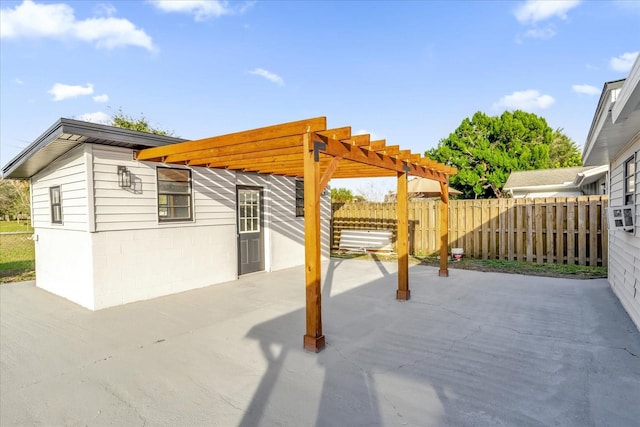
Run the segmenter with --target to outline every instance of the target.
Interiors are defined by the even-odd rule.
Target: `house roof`
[[[61,118],[14,158],[5,165],[2,170],[2,178],[17,179],[27,179],[32,177],[56,159],[77,146],[84,143],[89,143],[138,149],[161,146],[184,141],[184,139],[129,130],[116,127],[69,119]]]
[[[408,192],[410,196],[415,197],[437,197],[441,195],[441,187],[439,182],[430,179],[422,178],[418,177],[413,179],[408,182]],[[448,187],[448,191],[449,195],[459,195],[463,193],[451,187]]]
[[[136,159],[166,163],[215,168],[297,177],[304,177],[307,166],[305,159],[312,154],[314,163],[322,173],[321,188],[332,178],[352,178],[396,176],[399,172],[445,182],[449,175],[457,173],[457,169],[413,153],[409,150],[401,150],[399,146],[387,146],[385,140],[370,141],[370,135],[352,135],[350,126],[328,129],[326,117],[317,117],[308,119],[160,147],[144,149],[137,153]]]
[[[619,80],[605,83],[591,126],[583,151],[582,160],[585,165],[609,164],[624,147],[635,137],[640,138],[640,56],[638,56],[631,70],[627,79]]]
[[[608,166],[590,166],[536,170],[512,172],[506,182],[503,188],[506,191],[541,189],[539,190],[557,189],[565,189],[569,190],[578,188],[582,185],[596,180],[607,172]]]

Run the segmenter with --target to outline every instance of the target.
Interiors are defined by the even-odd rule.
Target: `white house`
[[[640,185],[640,56],[635,62],[627,79],[605,83],[592,123],[582,156],[585,165],[610,164],[609,186],[609,281],[612,288],[633,321],[640,330],[640,197],[639,193]],[[620,214],[619,218],[613,218],[612,214]]]
[[[511,172],[503,188],[503,193],[509,193],[514,198],[566,197],[606,194],[606,177],[608,170],[608,165],[574,167]]]
[[[31,185],[32,219],[36,252],[36,285],[93,310],[174,293],[236,279],[238,275],[259,271],[272,271],[305,264],[302,182],[291,177],[238,172],[230,170],[172,165],[134,160],[133,151],[178,143],[184,140],[69,119],[60,119],[3,168],[3,178],[30,179]],[[321,237],[323,256],[328,256],[330,198],[322,196]]]

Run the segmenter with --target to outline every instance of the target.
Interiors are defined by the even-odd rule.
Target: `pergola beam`
[[[261,141],[295,135],[299,136],[306,132],[310,132],[323,131],[327,129],[326,121],[326,117],[318,117],[303,120],[265,127],[197,140],[166,146],[150,148],[141,151],[136,158],[138,160],[146,160],[159,159],[171,155],[190,153],[197,151],[216,147],[220,147],[250,142]]]
[[[136,159],[142,161],[155,161],[192,166],[197,166],[304,178],[304,198],[306,326],[303,342],[306,350],[318,352],[326,345],[322,329],[321,306],[321,271],[320,202],[321,194],[331,178],[381,177],[396,176],[398,181],[398,238],[397,242],[398,260],[398,287],[396,296],[399,301],[410,299],[408,268],[408,206],[407,183],[409,175],[432,179],[440,182],[442,193],[441,216],[441,253],[440,276],[448,275],[447,263],[448,249],[448,176],[457,173],[456,169],[407,150],[401,150],[399,146],[387,146],[385,140],[371,141],[370,135],[351,135],[351,127],[327,129],[325,116],[160,147],[149,148],[136,152]]]
[[[324,191],[329,182],[333,175],[341,159],[340,157],[333,157],[331,162],[326,168],[320,180],[319,189],[320,192]]]

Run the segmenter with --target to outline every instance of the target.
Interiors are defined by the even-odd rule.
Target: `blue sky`
[[[119,109],[133,116],[145,115],[152,124],[172,131],[177,136],[194,139],[311,117],[327,115],[329,127],[352,126],[353,133],[363,132],[421,154],[457,128],[461,121],[478,110],[493,115],[518,108],[544,116],[552,128],[561,128],[581,147],[585,141],[604,82],[626,77],[640,47],[640,1],[565,1],[337,2],[279,1],[235,2],[193,1],[76,1],[1,1],[0,33],[0,163],[4,165],[62,116],[100,122]],[[333,180],[332,186],[345,186],[375,199],[394,187],[393,180]]]

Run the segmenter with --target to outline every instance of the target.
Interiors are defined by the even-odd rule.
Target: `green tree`
[[[331,199],[332,203],[345,203],[354,200],[354,196],[350,190],[345,188],[331,188]]]
[[[506,111],[500,116],[490,116],[478,111],[470,118],[465,118],[457,129],[446,138],[441,140],[436,148],[426,151],[425,155],[435,160],[455,166],[459,173],[451,177],[449,184],[463,192],[465,198],[487,198],[499,196],[502,189],[510,173],[514,171],[551,168],[556,164],[560,167],[580,164],[580,155],[574,143],[559,129],[555,131],[549,127],[545,119],[534,114],[517,110],[513,112]]]
[[[8,217],[11,219],[27,219],[30,215],[30,195],[29,182],[25,181],[6,179],[0,179],[0,218]]]
[[[575,142],[570,139],[569,137],[562,133],[562,129],[556,129],[553,134],[553,139],[550,146],[549,157],[549,168],[560,168],[576,166],[581,166],[582,164],[581,156],[578,148]]]
[[[167,136],[173,136],[173,132],[160,128],[151,126],[144,114],[137,118],[123,112],[121,108],[113,114],[111,118],[113,126],[138,131]]]

